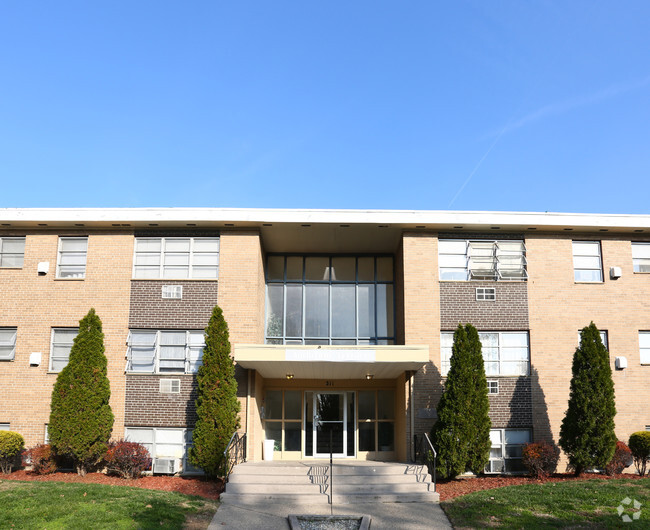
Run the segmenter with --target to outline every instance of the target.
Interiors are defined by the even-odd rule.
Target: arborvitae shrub
[[[231,353],[228,328],[221,309],[215,306],[205,334],[205,346],[203,354],[203,363],[197,373],[198,393],[196,408],[198,418],[193,433],[193,444],[189,453],[190,463],[202,469],[210,477],[217,477],[224,472],[224,461],[223,454],[232,435],[240,426],[239,414],[240,404],[237,398],[237,383],[235,377],[235,368]]]
[[[106,450],[112,429],[114,418],[109,404],[110,392],[110,385],[107,375],[107,361],[104,351],[104,338],[101,321],[92,308],[87,315],[80,321],[79,330],[71,349],[68,364],[59,374],[53,390],[48,431],[51,446],[56,455],[71,457],[79,475],[85,475],[88,470],[100,462]]]
[[[549,476],[555,472],[559,458],[559,449],[554,445],[544,441],[525,444],[522,450],[523,456],[523,463],[530,475],[536,478],[544,478]]]
[[[0,470],[5,474],[10,474],[18,457],[24,449],[24,439],[19,433],[11,431],[0,431]]]
[[[559,444],[569,458],[569,466],[578,474],[589,468],[605,468],[614,455],[617,440],[614,430],[614,418],[616,413],[612,375],[608,352],[602,342],[598,329],[593,322],[581,331],[580,345],[574,353],[568,407],[561,426]]]
[[[32,473],[39,475],[44,475],[56,472],[57,466],[50,444],[39,444],[27,450],[23,453],[23,465],[32,465]]]
[[[490,441],[489,435],[491,424],[488,414],[489,404],[487,393],[487,383],[478,331],[468,323],[464,328],[460,323],[455,332],[449,371],[444,391],[437,408],[438,418],[432,430],[433,443],[438,453],[438,469],[443,477],[453,477],[469,470],[479,474],[489,461]]]
[[[632,453],[628,446],[623,441],[617,441],[614,455],[612,459],[605,468],[606,475],[613,475],[622,473],[624,469],[630,465],[633,461]]]
[[[631,451],[635,466],[638,472],[641,476],[645,475],[648,463],[650,460],[650,431],[640,431],[632,434],[630,437],[628,445]]]
[[[152,460],[146,447],[139,443],[122,440],[118,440],[110,443],[104,459],[106,466],[108,472],[116,474],[127,479],[139,478],[145,470],[150,469]]]

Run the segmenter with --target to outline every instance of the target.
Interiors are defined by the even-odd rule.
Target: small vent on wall
[[[180,393],[180,379],[160,379],[160,393]]]
[[[486,288],[480,287],[476,289],[476,301],[496,301],[496,288]]]
[[[499,392],[499,384],[497,380],[489,380],[487,381],[488,389],[488,394],[498,394]]]
[[[183,289],[183,285],[162,285],[162,299],[182,299]]]

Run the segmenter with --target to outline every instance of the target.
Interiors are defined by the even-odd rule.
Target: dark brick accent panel
[[[442,330],[454,330],[461,323],[470,323],[480,330],[488,331],[525,330],[529,329],[529,321],[527,287],[527,282],[468,281],[466,282],[440,282],[441,326]],[[476,287],[491,287],[496,289],[496,301],[476,301]]]
[[[195,376],[179,374],[175,375],[132,375],[126,374],[125,425],[138,426],[167,427],[193,427],[197,419],[195,407],[195,401],[197,397],[198,388]],[[180,393],[163,393],[159,391],[160,379],[180,379]]]
[[[171,280],[131,280],[131,291],[129,321],[129,328],[174,329],[201,329],[207,326],[213,308],[217,303],[218,281]],[[183,285],[183,297],[179,300],[162,298],[162,285]]]
[[[498,380],[499,384],[499,394],[489,394],[490,410],[489,415],[492,422],[492,428],[528,428],[532,427],[532,405],[531,382],[530,376],[524,377],[488,377],[489,380]]]

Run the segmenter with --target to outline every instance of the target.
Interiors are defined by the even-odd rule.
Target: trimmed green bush
[[[640,431],[632,434],[630,437],[628,445],[631,451],[635,466],[638,472],[641,476],[645,475],[648,463],[650,460],[650,431]]]
[[[56,456],[70,457],[81,477],[100,462],[106,451],[113,425],[114,417],[109,404],[110,391],[101,320],[92,308],[87,315],[80,321],[79,330],[71,349],[68,363],[58,376],[52,393],[51,410],[48,428],[50,443]]]
[[[477,474],[483,472],[489,460],[491,423],[488,415],[489,409],[486,377],[478,332],[470,323],[463,327],[460,323],[455,332],[449,371],[444,391],[437,408],[438,419],[432,430],[433,443],[438,453],[439,471],[442,476],[448,478],[456,476],[469,470]]]
[[[192,464],[203,469],[207,476],[214,478],[224,474],[224,461],[223,454],[231,437],[240,426],[239,414],[240,404],[237,398],[237,386],[234,362],[230,355],[231,349],[229,338],[228,326],[219,307],[215,306],[205,334],[205,346],[203,354],[203,365],[199,368],[197,377],[198,387],[198,395],[196,406],[198,419],[193,434],[193,445],[189,452],[189,459]]]
[[[10,474],[18,456],[20,455],[24,448],[24,439],[22,435],[16,432],[10,431],[0,431],[0,470],[5,474]]]
[[[32,473],[39,475],[43,475],[53,473],[56,471],[57,467],[51,448],[50,444],[39,444],[26,450],[23,454],[23,465],[32,465]]]
[[[608,352],[602,342],[599,331],[593,322],[583,329],[580,335],[580,344],[574,353],[568,407],[561,426],[559,444],[569,458],[569,465],[578,475],[588,468],[605,468],[614,455],[617,439],[614,430],[614,418],[616,413],[614,393],[614,386]]]

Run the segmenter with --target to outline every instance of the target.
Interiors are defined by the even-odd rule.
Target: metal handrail
[[[414,436],[415,440],[415,462],[421,462],[427,465],[427,468],[432,477],[434,491],[436,491],[436,478],[437,453],[427,433],[423,433],[418,440],[419,435],[415,434]]]
[[[235,465],[246,461],[246,433],[241,434],[238,432],[234,432],[223,454],[224,460],[224,484],[228,483],[229,476]]]

